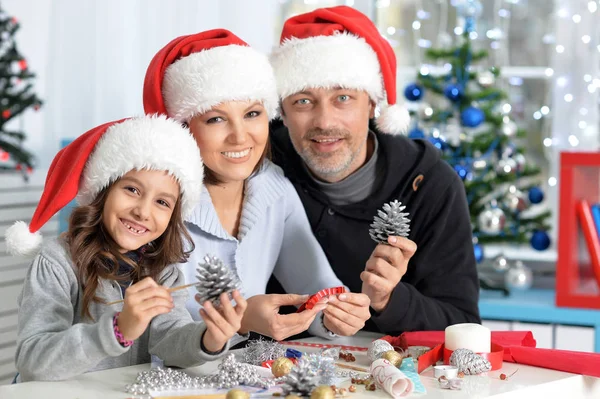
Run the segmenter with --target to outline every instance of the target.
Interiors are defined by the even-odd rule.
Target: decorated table
[[[578,398],[583,397],[600,397],[600,379],[519,364],[504,362],[501,369],[474,376],[470,375],[464,376],[461,390],[440,389],[440,384],[431,367],[420,373],[420,380],[427,393],[411,393],[409,397],[432,398],[507,398],[560,397]],[[83,399],[92,398],[111,399],[142,398],[125,392],[125,386],[133,383],[140,372],[152,369],[150,364],[88,373],[70,380],[59,382],[31,382],[12,385],[0,386],[0,399],[23,398],[36,398],[55,399],[78,398]],[[344,345],[348,352],[354,355],[356,361],[346,364],[353,367],[368,368],[370,364],[366,351],[358,349],[369,347],[372,341],[381,336],[373,333],[361,333],[354,337],[341,337],[332,342],[317,338],[303,340],[291,347],[303,352],[320,352],[322,344]],[[367,391],[365,385],[356,385],[356,392],[346,392],[345,397],[349,399],[358,399],[366,397],[391,398],[384,390]],[[216,372],[219,362],[217,361],[183,371],[192,376],[201,376]],[[273,397],[272,392],[255,390],[251,397]],[[338,380],[338,387],[348,387],[352,384],[350,379],[342,382]],[[501,378],[502,374],[508,378]]]

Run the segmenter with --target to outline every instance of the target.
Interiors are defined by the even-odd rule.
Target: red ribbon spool
[[[311,309],[322,299],[334,295],[345,293],[346,291],[345,287],[334,287],[332,288],[328,288],[320,291],[316,293],[309,298],[307,302],[306,302],[298,308],[297,312],[301,312],[307,309]]]
[[[502,368],[503,363],[504,351],[503,347],[494,343],[491,343],[491,353],[476,353],[481,356],[490,362],[493,371]],[[451,355],[452,355],[453,351],[448,349],[444,347],[443,352],[443,360],[444,364],[450,364],[449,360]]]

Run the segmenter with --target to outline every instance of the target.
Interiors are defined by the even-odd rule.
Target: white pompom
[[[408,128],[410,120],[410,116],[408,110],[404,107],[398,104],[390,106],[382,106],[380,114],[376,119],[376,125],[380,132],[395,135],[402,134],[406,132]]]
[[[17,221],[12,226],[7,229],[5,234],[7,250],[10,255],[17,256],[31,256],[36,254],[40,249],[42,242],[42,236],[40,232],[31,233],[27,224],[22,221]]]

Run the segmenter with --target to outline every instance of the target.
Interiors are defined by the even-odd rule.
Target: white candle
[[[449,350],[453,351],[460,348],[469,349],[477,353],[489,353],[491,350],[491,332],[488,328],[478,324],[472,323],[464,323],[448,326],[445,330],[445,347]]]

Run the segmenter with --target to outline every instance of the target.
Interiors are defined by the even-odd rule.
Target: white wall
[[[145,70],[152,56],[169,41],[178,36],[215,28],[227,28],[261,51],[268,52],[277,40],[274,25],[279,8],[279,0],[180,0],[167,2],[160,0],[105,0],[101,1],[61,0],[42,1],[36,0],[4,0],[1,5],[7,13],[21,21],[21,28],[16,37],[18,48],[27,59],[30,69],[37,74],[35,90],[45,103],[40,112],[29,111],[14,124],[21,124],[28,136],[26,146],[38,156],[41,168],[47,167],[59,147],[59,139],[76,137],[100,123],[142,113],[141,95]]]

